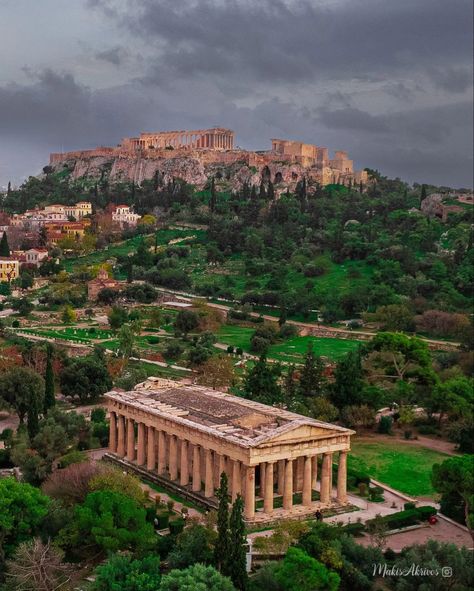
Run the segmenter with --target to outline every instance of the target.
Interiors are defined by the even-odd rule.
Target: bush
[[[437,435],[441,432],[435,426],[429,425],[422,425],[418,427],[418,433],[422,435]]]
[[[365,525],[361,522],[357,522],[353,523],[350,523],[346,525],[341,528],[343,532],[353,536],[356,537],[361,536],[362,534],[365,530]]]
[[[160,338],[156,336],[148,336],[146,339],[149,344],[157,344],[160,342]]]
[[[391,434],[392,432],[392,428],[393,420],[391,417],[387,416],[382,416],[379,422],[378,427],[378,432],[384,434]]]
[[[280,338],[284,339],[288,339],[297,335],[298,334],[298,330],[296,326],[292,324],[290,324],[284,323],[281,327],[279,333]]]
[[[92,423],[101,423],[105,422],[106,418],[106,410],[101,407],[97,407],[99,408],[94,408],[91,413],[91,417],[90,418]]]
[[[404,510],[409,510],[416,509],[416,503],[414,502],[408,502],[404,504]]]
[[[374,486],[369,488],[369,496],[371,501],[374,502],[380,502],[384,500],[384,489],[378,486]]]
[[[165,529],[169,527],[169,520],[170,516],[168,512],[163,512],[165,513],[160,513],[157,515],[158,523],[158,528],[161,529]]]
[[[183,530],[185,525],[185,523],[184,519],[180,518],[174,520],[169,522],[169,526],[170,532],[172,535],[176,535],[180,534]]]
[[[87,454],[84,451],[73,450],[61,457],[58,461],[58,467],[63,469],[73,464],[76,464],[84,462],[88,460]]]
[[[230,344],[227,348],[227,353],[232,354],[234,353],[234,347],[231,345]]]
[[[237,347],[235,351],[237,355],[242,356],[243,354],[243,349],[241,347]]]
[[[435,507],[429,506],[422,506],[417,508],[417,511],[419,516],[422,521],[427,521],[431,517],[437,514],[437,510]]]

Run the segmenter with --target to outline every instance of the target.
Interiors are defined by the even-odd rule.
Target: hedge
[[[353,522],[355,523],[350,523],[346,525],[341,528],[344,532],[355,537],[361,536],[365,529],[365,525],[361,522]]]
[[[169,522],[169,526],[170,532],[172,535],[176,535],[182,532],[184,528],[185,524],[185,523],[184,519],[180,518],[179,518]]]
[[[168,512],[164,513],[161,513],[157,515],[159,529],[166,529],[169,525],[169,517],[170,517]]]
[[[414,525],[420,521],[425,521],[438,512],[434,507],[428,506],[423,506],[413,509],[409,509],[385,516],[380,518],[382,522],[386,523],[389,529],[398,529],[412,525]],[[369,525],[375,521],[374,519],[366,521],[366,526]]]

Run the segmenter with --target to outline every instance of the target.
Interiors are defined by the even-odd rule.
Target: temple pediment
[[[292,425],[283,432],[276,433],[273,435],[269,434],[262,443],[263,444],[294,443],[316,439],[328,439],[344,435],[348,435],[353,432],[349,430],[338,431],[340,430],[310,425],[300,425],[294,426]]]

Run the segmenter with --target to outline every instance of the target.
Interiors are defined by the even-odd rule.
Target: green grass
[[[355,440],[352,444],[352,452],[349,456],[349,466],[358,470],[366,472],[375,479],[409,495],[418,496],[434,496],[435,491],[431,483],[431,474],[433,464],[442,462],[449,457],[448,455],[412,444],[390,441],[359,442]]]
[[[159,485],[149,480],[143,479],[142,482],[157,492],[161,494],[165,494],[172,500],[181,504],[186,507],[191,508],[203,514],[205,510],[200,506]]]
[[[319,337],[306,336],[302,337],[294,337],[283,342],[272,345],[268,351],[268,358],[291,363],[302,363],[308,347],[309,342],[313,342],[313,349],[317,355],[323,356],[333,360],[337,360],[360,345],[360,341],[344,339]],[[244,327],[236,325],[222,325],[217,333],[217,337],[220,342],[237,347],[241,347],[245,352],[250,352],[250,340],[256,328],[251,327]]]
[[[302,337],[294,337],[282,343],[278,343],[270,347],[268,353],[268,357],[280,361],[301,363],[308,348],[309,343],[312,342],[314,354],[334,360],[341,358],[350,351],[355,349],[360,345],[360,341],[345,339],[305,336],[304,336]]]

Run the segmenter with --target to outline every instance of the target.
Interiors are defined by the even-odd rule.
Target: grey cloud
[[[307,0],[291,3],[280,0],[261,0],[257,3],[244,0],[225,2],[214,0],[184,1],[166,0],[136,0],[127,3],[128,10],[120,10],[118,2],[116,6],[119,22],[134,35],[145,36],[149,43],[156,44],[157,55],[150,67],[157,77],[170,72],[177,76],[224,75],[237,75],[244,80],[273,84],[280,82],[315,81],[322,78],[385,79],[393,73],[420,69],[435,64],[440,67],[455,59],[465,61],[469,59],[471,27],[470,23],[471,7],[469,0],[454,0],[447,9],[445,0],[398,0],[394,2],[380,2],[373,0],[354,0],[332,4],[320,4]],[[109,11],[110,1],[102,4]],[[101,5],[100,0],[94,0],[94,4]]]
[[[95,59],[104,61],[116,66],[122,65],[129,57],[129,52],[122,47],[118,46],[101,51],[95,53]]]
[[[467,89],[472,87],[473,79],[472,68],[466,67],[445,67],[447,68],[432,69],[428,72],[436,87],[451,93],[464,93]]]

